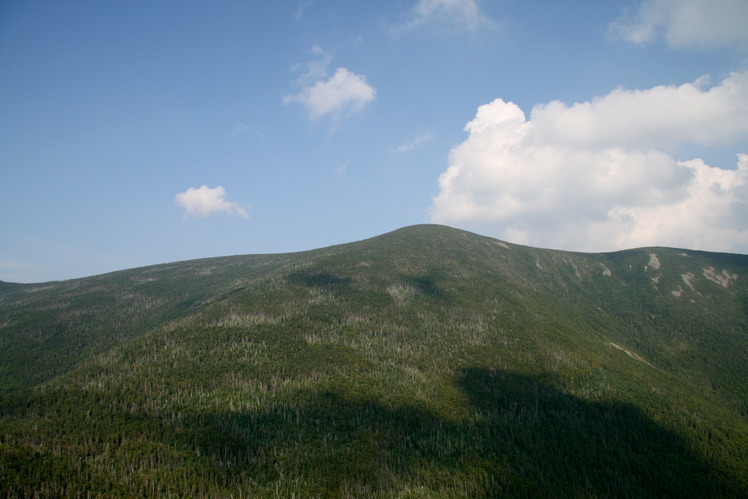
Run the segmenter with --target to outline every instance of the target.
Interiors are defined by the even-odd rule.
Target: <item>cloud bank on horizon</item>
[[[706,164],[700,157],[678,162],[668,153],[679,146],[729,144],[748,137],[748,71],[736,72],[708,89],[709,76],[677,86],[660,86],[639,90],[614,89],[606,95],[571,105],[556,101],[535,105],[528,120],[520,107],[499,98],[478,108],[474,119],[465,126],[469,137],[450,151],[447,170],[439,177],[439,192],[434,198],[430,216],[433,222],[457,225],[528,245],[588,251],[603,251],[654,245],[676,246],[719,251],[746,251],[748,243],[748,151],[736,151],[736,169],[724,169]],[[644,2],[635,18],[623,18],[611,24],[611,30],[633,43],[651,42],[661,31],[667,43],[676,48],[705,48],[720,45],[746,43],[748,30],[735,28],[735,19],[748,19],[748,3],[725,0],[719,2],[655,0]],[[693,16],[704,12],[708,5],[709,15],[699,19],[698,29],[692,29]]]

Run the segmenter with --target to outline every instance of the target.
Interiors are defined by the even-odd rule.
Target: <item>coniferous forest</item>
[[[364,241],[299,253],[227,257],[172,263],[66,281],[35,284],[0,283],[0,492],[3,497],[676,497],[748,497],[748,256],[650,247],[599,255],[523,247],[441,226],[413,226]]]

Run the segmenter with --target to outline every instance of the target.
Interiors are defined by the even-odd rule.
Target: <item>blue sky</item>
[[[222,255],[297,251],[368,238],[409,224],[440,222],[517,243],[582,251],[601,251],[655,245],[748,253],[748,155],[748,113],[748,4],[743,0],[552,1],[458,0],[217,2],[151,1],[6,1],[0,4],[0,172],[4,189],[0,201],[0,281],[33,282],[73,278],[151,264]]]

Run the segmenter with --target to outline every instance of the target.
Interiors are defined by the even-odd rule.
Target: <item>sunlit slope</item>
[[[0,356],[0,388],[34,386],[123,341],[172,321],[195,314],[243,314],[247,307],[292,309],[299,305],[299,293],[318,294],[317,301],[333,296],[353,309],[381,310],[409,316],[407,304],[472,312],[506,332],[501,326],[546,323],[554,327],[577,329],[598,340],[606,339],[658,365],[735,395],[748,393],[748,385],[732,376],[731,370],[746,363],[746,331],[748,327],[748,256],[660,248],[642,249],[606,254],[585,254],[545,250],[513,245],[442,226],[414,226],[365,241],[302,253],[227,257],[166,264],[68,281],[28,285],[4,283],[0,290],[0,336],[4,347]]]
[[[457,495],[532,494],[552,489],[561,495],[739,495],[748,492],[748,386],[748,256],[655,248],[604,254],[582,254],[516,246],[443,226],[413,226],[364,241],[296,254],[218,258],[142,268],[73,281],[0,287],[0,373],[5,394],[0,399],[0,469],[21,478],[2,492],[46,488],[64,496],[85,489],[127,496],[140,493],[198,495],[393,495]]]
[[[80,279],[27,285],[7,283],[0,287],[0,339],[3,347],[0,351],[0,390],[33,386],[65,372],[95,355],[154,328],[194,312],[243,286],[245,282],[278,268],[283,264],[294,259],[293,255],[258,255],[210,259],[152,266]]]

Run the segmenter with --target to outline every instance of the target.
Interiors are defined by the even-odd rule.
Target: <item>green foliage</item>
[[[34,285],[0,284],[0,493],[4,496],[188,496],[192,497],[449,496],[745,496],[748,492],[748,338],[747,257],[658,248],[592,255],[520,247],[440,226],[415,226],[364,241],[304,253],[218,258],[143,268],[72,281]]]

